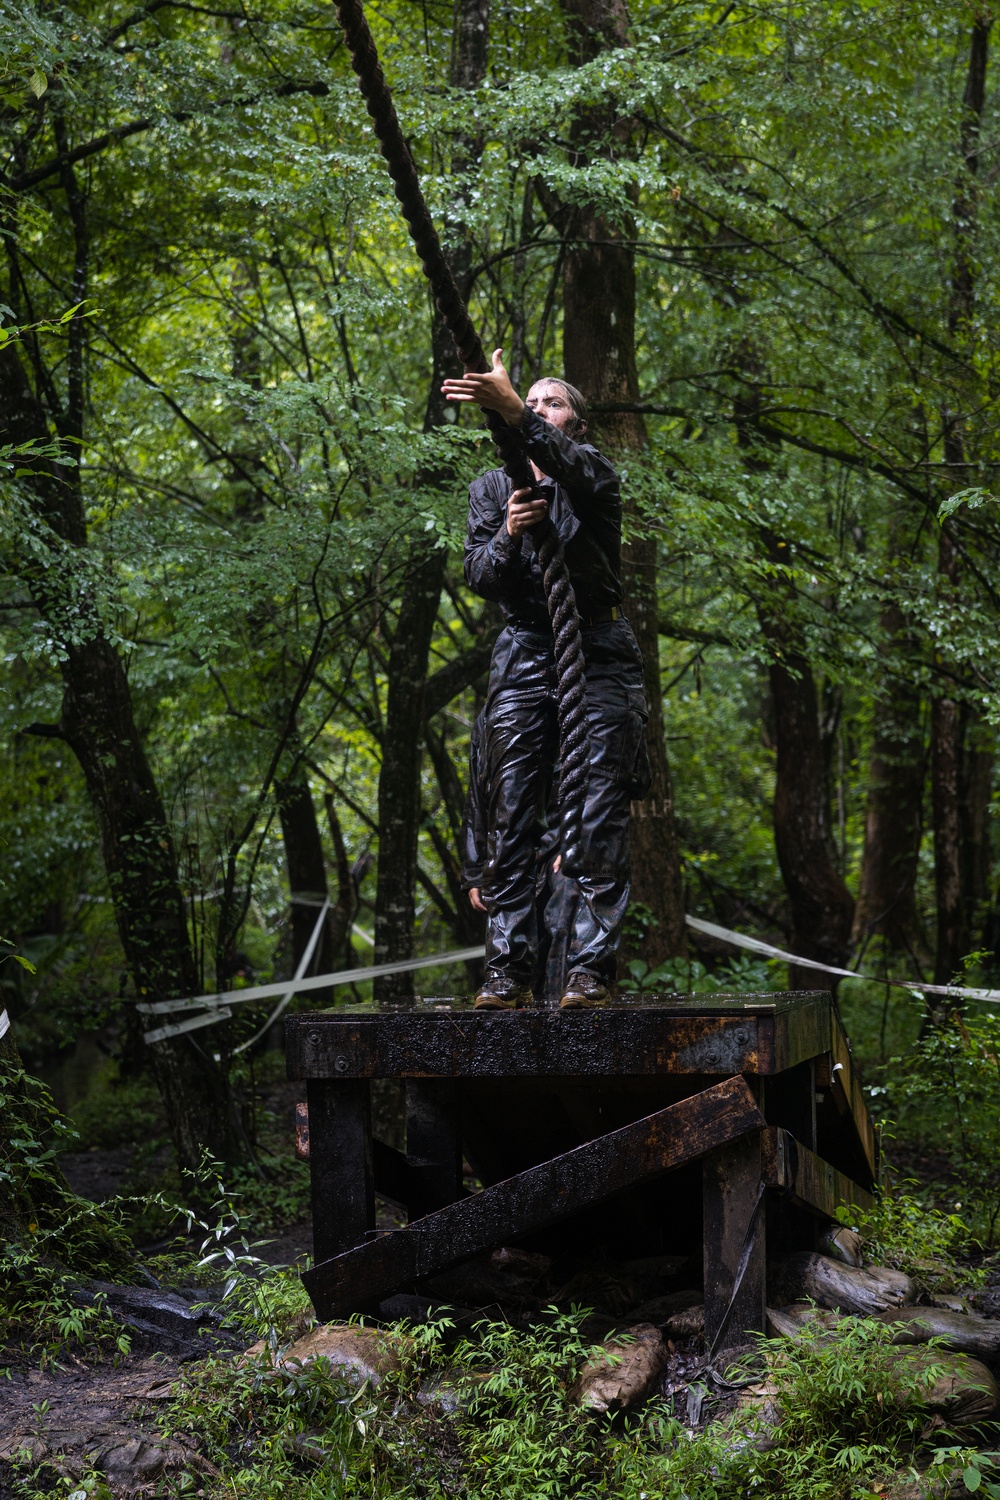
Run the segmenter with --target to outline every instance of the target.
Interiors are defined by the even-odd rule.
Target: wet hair
[[[561,378],[544,376],[533,382],[532,388],[540,384],[551,384],[557,387],[569,404],[576,418],[576,423],[570,436],[581,439],[587,431],[589,415],[586,399],[577,388]]]

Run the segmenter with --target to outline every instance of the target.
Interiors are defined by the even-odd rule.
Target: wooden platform
[[[430,999],[405,1010],[353,1007],[293,1016],[285,1023],[288,1073],[307,1087],[316,1266],[303,1278],[321,1317],[372,1309],[386,1295],[470,1255],[513,1240],[561,1233],[605,1241],[611,1252],[700,1254],[704,1269],[707,1343],[719,1350],[742,1342],[746,1330],[763,1328],[767,1236],[788,1248],[810,1247],[818,1217],[830,1216],[839,1202],[866,1204],[878,1174],[877,1144],[843,1032],[827,992],[680,997],[641,996],[598,1011],[475,1012],[466,1001]],[[406,1152],[396,1150],[372,1136],[370,1085],[371,1079],[401,1079],[406,1099]],[[406,1207],[410,1227],[375,1235],[375,1192]],[[470,1161],[485,1190],[469,1196],[462,1182],[462,1155]]]

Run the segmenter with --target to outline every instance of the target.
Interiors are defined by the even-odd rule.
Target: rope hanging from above
[[[361,0],[337,0],[337,11],[363,95],[404,216],[436,302],[466,372],[483,373],[491,367],[443,249],[426,204],[413,158],[405,142]],[[584,661],[579,616],[562,546],[553,522],[548,518],[531,529],[531,536],[539,558],[554,639],[560,755],[560,844],[563,870],[568,876],[581,872],[583,810],[587,790],[588,746]],[[487,411],[487,421],[506,472],[515,488],[529,488],[535,483],[527,458],[513,433],[497,412]]]

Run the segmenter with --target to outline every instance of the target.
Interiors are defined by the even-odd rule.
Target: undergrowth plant
[[[943,1017],[915,1046],[909,1058],[892,1060],[900,1065],[893,1087],[893,1104],[914,1140],[926,1139],[947,1152],[956,1179],[962,1183],[961,1200],[975,1232],[988,1246],[993,1244],[1000,1226],[1000,1176],[995,1168],[1000,1152],[1000,1015],[970,1012]]]
[[[967,1448],[944,1446],[937,1457],[921,1448],[927,1426],[926,1397],[943,1369],[931,1358],[915,1367],[891,1345],[892,1330],[875,1321],[845,1320],[835,1340],[820,1326],[806,1327],[799,1342],[765,1342],[727,1373],[742,1396],[737,1410],[697,1431],[678,1418],[668,1402],[655,1397],[637,1416],[612,1418],[581,1411],[572,1397],[573,1382],[592,1351],[580,1331],[584,1314],[551,1310],[530,1330],[487,1321],[457,1341],[447,1319],[413,1328],[401,1323],[378,1331],[398,1356],[399,1368],[376,1386],[352,1386],[324,1361],[284,1368],[269,1350],[239,1363],[215,1358],[186,1373],[171,1410],[159,1413],[165,1431],[195,1431],[220,1480],[190,1477],[207,1496],[302,1500],[504,1500],[730,1500],[757,1495],[766,1500],[873,1500],[901,1476],[926,1489],[941,1479],[993,1496],[993,1459]]]
[[[651,1410],[634,1432],[614,1445],[615,1464],[608,1492],[623,1500],[696,1500],[725,1500],[744,1495],[780,1500],[873,1500],[900,1471],[911,1468],[925,1421],[925,1399],[942,1368],[930,1361],[916,1373],[902,1364],[891,1344],[892,1330],[874,1321],[858,1319],[841,1322],[835,1339],[818,1326],[806,1327],[797,1341],[770,1342],[760,1338],[757,1355],[730,1373],[736,1379],[764,1359],[768,1371],[766,1384],[749,1390],[759,1412],[752,1405],[695,1435],[661,1411]],[[651,1436],[663,1451],[652,1451]]]
[[[940,1211],[904,1189],[916,1184],[905,1183],[883,1189],[872,1208],[840,1206],[837,1210],[838,1221],[858,1231],[862,1239],[865,1261],[899,1270],[912,1277],[929,1292],[946,1292],[973,1285],[982,1280],[983,1271],[967,1263],[967,1258],[977,1247],[973,1234],[960,1216]]]
[[[48,1089],[21,1066],[15,1052],[0,1054],[0,1345],[16,1346],[43,1363],[52,1361],[65,1346],[74,1344],[117,1355],[128,1351],[128,1336],[106,1313],[102,1296],[80,1298],[80,1277],[132,1279],[135,1254],[115,1214],[72,1194],[58,1165],[58,1153],[73,1136],[70,1128],[58,1113]]]

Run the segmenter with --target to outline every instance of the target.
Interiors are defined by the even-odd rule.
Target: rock
[[[532,1290],[546,1274],[551,1263],[547,1257],[534,1255],[510,1247],[502,1247],[490,1255],[482,1255],[434,1276],[421,1279],[416,1288],[419,1295],[433,1299],[436,1303],[469,1307],[504,1306],[507,1302],[537,1310],[542,1305]]]
[[[1000,1318],[1000,1284],[994,1282],[978,1289],[969,1295],[968,1301],[982,1316]]]
[[[661,1323],[661,1332],[664,1338],[676,1341],[704,1335],[705,1321],[704,1305],[701,1304],[674,1312]]]
[[[768,1380],[741,1389],[734,1408],[727,1419],[729,1426],[749,1438],[755,1447],[764,1450],[773,1445],[768,1432],[781,1421],[777,1384]]]
[[[439,1305],[426,1298],[410,1293],[396,1293],[382,1300],[378,1306],[379,1317],[386,1321],[406,1321],[417,1323],[427,1321]]]
[[[830,1229],[820,1240],[819,1248],[822,1253],[855,1268],[861,1268],[863,1264],[862,1253],[862,1240],[858,1232],[845,1226],[839,1226]]]
[[[352,1384],[360,1385],[368,1381],[375,1388],[384,1377],[399,1370],[402,1362],[393,1344],[399,1344],[398,1336],[392,1339],[385,1331],[356,1325],[330,1324],[316,1327],[290,1345],[278,1350],[273,1357],[266,1341],[262,1340],[250,1347],[243,1356],[244,1361],[263,1357],[280,1369],[304,1368],[320,1359],[325,1359],[334,1371]]]
[[[775,1259],[768,1270],[768,1303],[777,1306],[811,1299],[823,1307],[868,1316],[912,1302],[916,1294],[914,1283],[902,1273],[884,1268],[870,1267],[861,1269],[849,1266],[817,1253],[800,1252]]]
[[[656,1256],[638,1258],[622,1262],[620,1269],[624,1275],[644,1283],[655,1284],[673,1281],[690,1265],[691,1257],[683,1256]]]
[[[841,1315],[833,1311],[817,1307],[811,1303],[796,1303],[782,1309],[766,1308],[767,1327],[768,1337],[798,1338],[803,1328],[810,1325],[818,1325],[827,1330],[834,1331],[841,1320]]]
[[[930,1303],[933,1307],[947,1309],[955,1312],[970,1313],[970,1298],[956,1294],[940,1294],[930,1299]]]
[[[176,1293],[152,1288],[90,1280],[73,1290],[74,1301],[91,1306],[100,1301],[108,1314],[131,1331],[134,1348],[144,1348],[188,1358],[201,1357],[220,1344],[233,1344],[235,1340],[219,1328],[220,1317],[216,1309],[208,1306],[192,1307],[189,1301]]]
[[[667,1352],[659,1330],[649,1324],[639,1324],[624,1330],[606,1342],[602,1350],[586,1363],[572,1389],[571,1398],[584,1409],[602,1413],[633,1408],[649,1394],[656,1382],[666,1360]]]
[[[897,1358],[911,1375],[923,1403],[931,1414],[941,1419],[941,1425],[948,1427],[974,1426],[991,1418],[1000,1406],[1000,1388],[992,1374],[981,1362],[962,1354],[954,1354],[938,1349],[899,1349]],[[942,1371],[929,1387],[920,1376],[932,1366]]]
[[[65,1478],[78,1479],[86,1472],[97,1470],[118,1487],[131,1492],[173,1473],[185,1472],[219,1477],[215,1468],[180,1437],[168,1438],[123,1427],[85,1425],[47,1428],[43,1437],[36,1434],[15,1433],[0,1440],[0,1458],[17,1463],[44,1464]]]
[[[494,1251],[490,1257],[490,1264],[510,1279],[527,1287],[533,1287],[546,1276],[552,1264],[551,1258],[542,1254],[528,1252],[516,1247],[500,1247]]]
[[[630,1320],[637,1323],[647,1322],[659,1325],[676,1314],[703,1305],[703,1293],[695,1290],[682,1290],[649,1300],[630,1310],[628,1315]]]
[[[944,1338],[947,1349],[994,1363],[1000,1358],[1000,1322],[939,1307],[918,1307],[914,1306],[888,1310],[875,1315],[879,1321],[892,1324],[894,1328],[893,1343],[898,1344],[924,1344],[934,1337]]]
[[[416,1391],[415,1398],[417,1404],[423,1407],[433,1407],[448,1415],[453,1415],[468,1408],[468,1388],[473,1382],[468,1375],[463,1377],[463,1388],[446,1372],[437,1374],[422,1382]],[[485,1380],[489,1376],[482,1376],[478,1378]]]

